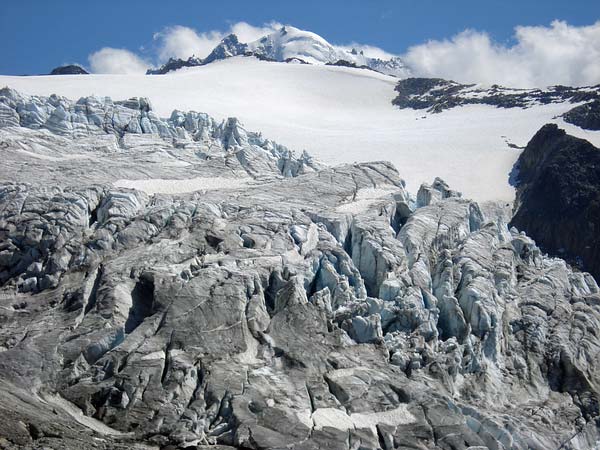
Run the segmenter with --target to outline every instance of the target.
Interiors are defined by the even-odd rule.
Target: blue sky
[[[600,19],[600,1],[593,0],[545,1],[520,0],[462,1],[407,0],[279,1],[246,1],[230,0],[222,2],[181,0],[174,2],[145,0],[97,1],[71,0],[0,0],[0,74],[31,74],[46,73],[56,66],[71,62],[88,63],[88,55],[103,47],[126,48],[150,59],[154,45],[153,34],[168,26],[181,25],[202,31],[227,29],[230,24],[241,21],[259,25],[273,20],[316,32],[332,43],[341,44],[353,41],[377,46],[392,53],[401,54],[410,46],[432,39],[448,38],[468,28],[486,31],[495,42],[510,46],[516,25],[548,25],[556,18],[576,26],[589,25]]]

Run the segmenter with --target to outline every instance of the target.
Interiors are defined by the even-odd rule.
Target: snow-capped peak
[[[199,61],[181,60],[171,61],[166,65],[156,70],[150,70],[149,73],[165,73],[182,67],[208,64],[214,61],[225,59],[229,57],[243,55],[252,55],[262,59],[281,62],[303,62],[316,65],[323,64],[334,64],[355,67],[366,67],[390,75],[403,77],[411,75],[400,58],[396,57],[385,60],[370,57],[361,51],[354,48],[349,49],[332,45],[316,33],[302,30],[292,26],[286,25],[254,41],[247,43],[240,42],[235,34],[227,35],[204,60]]]
[[[229,57],[236,56],[243,54],[247,51],[248,47],[246,43],[241,43],[238,38],[236,34],[230,34],[223,39],[204,60],[204,64],[207,64],[216,60],[221,60]]]
[[[248,51],[274,61],[289,61],[298,59],[311,64],[324,64],[349,63],[344,65],[366,66],[384,73],[403,77],[408,75],[408,71],[399,57],[394,57],[388,60],[373,58],[354,48],[350,50],[340,47],[331,44],[318,34],[287,25],[253,42],[247,44]]]
[[[312,64],[318,64],[333,63],[346,58],[346,52],[337,49],[317,34],[299,29],[291,26],[285,26],[276,31],[248,44],[249,50],[255,53],[259,53],[270,59],[281,61],[297,58]]]

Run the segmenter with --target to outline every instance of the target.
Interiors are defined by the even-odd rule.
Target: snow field
[[[454,189],[462,191],[465,197],[477,200],[512,200],[515,192],[508,182],[509,173],[521,150],[508,147],[507,141],[523,147],[544,123],[555,122],[572,134],[589,140],[596,146],[600,145],[600,132],[585,131],[565,123],[558,116],[574,106],[568,103],[539,106],[528,109],[504,109],[481,105],[470,105],[434,114],[412,110],[399,110],[390,103],[394,97],[395,78],[371,71],[339,67],[262,62],[253,58],[235,57],[204,66],[184,69],[165,75],[90,75],[17,77],[0,75],[0,86],[8,86],[28,94],[49,95],[54,93],[74,99],[90,95],[109,96],[116,100],[139,96],[148,97],[159,117],[168,117],[173,109],[202,111],[220,119],[237,116],[248,129],[260,131],[267,137],[298,151],[306,150],[321,161],[331,165],[363,161],[390,160],[407,183],[408,190],[414,193],[422,182],[431,182],[436,175],[442,178]]]

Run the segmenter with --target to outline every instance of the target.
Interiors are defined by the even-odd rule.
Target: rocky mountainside
[[[285,26],[252,42],[242,43],[235,34],[231,34],[224,38],[221,42],[206,58],[202,59],[192,56],[186,60],[173,58],[159,68],[148,70],[148,74],[164,74],[183,67],[193,67],[207,64],[234,56],[253,56],[263,60],[271,61],[316,64],[333,64],[361,68],[366,67],[387,74],[397,76],[407,76],[409,72],[400,58],[394,57],[387,60],[365,56],[363,52],[353,49],[349,51],[332,45],[316,34],[289,26]]]
[[[593,100],[600,98],[600,85],[585,87],[552,86],[545,90],[539,89],[520,89],[508,88],[496,85],[485,87],[473,84],[467,85],[448,80],[433,78],[406,78],[398,82],[395,89],[399,93],[392,103],[401,108],[423,109],[435,113],[462,105],[479,104],[495,106],[505,108],[526,108],[536,105],[562,102],[567,101],[574,103]]]
[[[235,34],[231,34],[224,38],[202,62],[203,64],[207,64],[219,60],[225,59],[229,57],[248,54],[249,55],[251,54],[247,44],[240,42]]]
[[[563,115],[565,121],[584,129],[597,131],[600,130],[600,98],[593,101],[576,107],[575,107]]]
[[[574,261],[600,279],[600,173],[600,150],[587,141],[571,136],[553,124],[544,126],[531,140],[521,155],[515,166],[517,174],[517,196],[515,213],[511,224],[531,235],[546,251]]]
[[[234,118],[219,124],[204,114],[174,112],[168,120],[156,117],[146,99],[115,101],[90,97],[74,102],[58,97],[29,97],[5,88],[0,95],[0,135],[3,159],[0,197],[0,445],[9,448],[113,449],[117,448],[322,449],[590,449],[599,441],[600,290],[590,274],[573,271],[563,260],[547,257],[527,235],[507,226],[503,213],[463,198],[440,180],[422,186],[415,198],[406,191],[397,170],[385,161],[327,168],[244,129]],[[189,183],[194,178],[208,187],[160,194],[123,186],[122,178],[161,185],[167,179]],[[208,188],[218,178],[219,189]]]
[[[171,58],[164,64],[157,68],[153,69],[148,69],[146,73],[148,75],[157,75],[164,74],[186,67],[195,67],[203,65],[203,60],[194,56],[190,56],[187,60],[178,58]]]

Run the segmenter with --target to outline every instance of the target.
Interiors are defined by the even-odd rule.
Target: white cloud
[[[137,55],[127,50],[106,47],[93,53],[88,58],[92,73],[121,74],[126,74],[145,73],[149,64]]]
[[[260,27],[256,27],[245,22],[239,22],[230,26],[230,31],[225,34],[233,33],[237,35],[240,41],[246,43],[254,41],[283,27],[283,24],[275,21],[272,21]]]
[[[223,33],[216,31],[211,31],[203,33],[197,33],[194,29],[182,26],[174,26],[163,29],[161,32],[154,34],[154,40],[158,42],[158,55],[159,61],[163,62],[167,60],[171,57],[186,59],[193,55],[202,58],[208,55],[216,45],[220,42],[223,37]]]
[[[465,82],[495,83],[520,87],[541,87],[554,84],[561,84],[577,86],[600,83],[600,20],[593,25],[578,27],[569,25],[563,21],[553,21],[549,27],[539,26],[520,26],[515,29],[515,44],[511,46],[494,43],[487,33],[470,30],[463,31],[449,40],[432,41],[409,48],[403,57],[416,76],[439,77]]]
[[[415,76],[440,77],[465,82],[494,83],[518,87],[541,87],[553,84],[580,85],[600,83],[600,21],[590,26],[574,27],[562,21],[554,21],[548,26],[521,26],[515,28],[514,45],[505,45],[494,42],[486,32],[466,30],[447,40],[434,40],[409,48],[402,57]],[[245,22],[238,22],[230,25],[228,29],[199,32],[191,28],[180,26],[169,27],[154,35],[155,46],[153,62],[161,65],[170,57],[187,58],[193,55],[200,58],[206,57],[219,42],[230,33],[235,33],[242,42],[251,42],[280,28],[281,23],[273,22],[256,27]],[[91,71],[98,73],[142,73],[152,64],[135,54],[125,49],[103,48],[89,56]],[[353,48],[364,53],[368,57],[387,59],[396,56],[377,47],[354,43],[336,47],[349,51]]]
[[[226,31],[214,30],[200,33],[191,28],[180,26],[167,27],[160,32],[154,35],[154,40],[158,42],[158,58],[160,62],[164,62],[171,57],[186,59],[193,55],[200,58],[206,57],[220,42],[223,38],[232,33],[236,34],[241,42],[251,42],[281,27],[281,24],[274,22],[268,23],[261,27],[256,27],[245,22],[239,22],[231,25]]]

